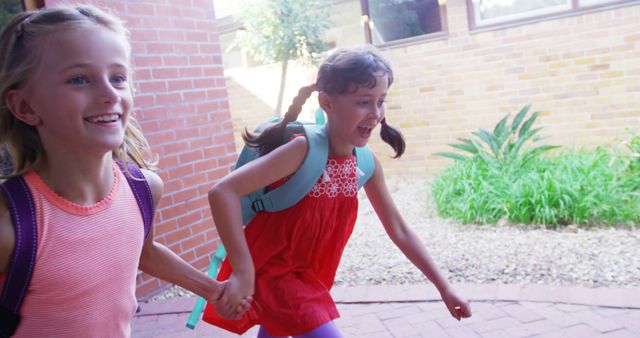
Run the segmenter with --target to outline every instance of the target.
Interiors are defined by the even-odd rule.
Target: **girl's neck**
[[[39,166],[35,170],[49,188],[65,199],[74,203],[82,205],[91,205],[97,203],[105,198],[110,192],[114,183],[114,174],[112,154],[108,153],[101,158],[84,157],[80,158],[69,156],[67,158],[53,157],[45,158]]]
[[[354,145],[345,142],[341,140],[339,136],[332,132],[332,131],[328,124],[326,125],[329,142],[329,156],[334,157],[347,157],[353,155]]]

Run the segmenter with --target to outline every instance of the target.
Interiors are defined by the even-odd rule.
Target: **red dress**
[[[261,212],[245,227],[245,234],[254,262],[256,274],[254,300],[249,311],[238,321],[225,320],[216,315],[215,308],[208,304],[202,320],[241,335],[256,324],[262,325],[271,336],[300,335],[340,316],[329,292],[333,284],[336,271],[344,248],[353,230],[358,210],[357,187],[357,170],[355,157],[330,157],[325,168],[325,173],[306,196],[297,205],[276,213]],[[217,280],[227,280],[231,272],[230,262],[224,260]]]

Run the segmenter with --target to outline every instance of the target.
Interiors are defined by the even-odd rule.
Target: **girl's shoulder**
[[[155,205],[158,205],[159,201],[162,196],[164,188],[164,183],[162,179],[158,174],[153,171],[146,169],[141,169],[141,171],[145,177],[146,180],[152,193]]]

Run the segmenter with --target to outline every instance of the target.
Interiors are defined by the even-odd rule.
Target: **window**
[[[432,0],[361,0],[361,4],[365,26],[365,33],[367,41],[376,45],[384,45],[395,41],[418,37],[433,36],[445,31],[446,24],[446,15],[444,1]]]
[[[605,7],[617,6],[640,1],[636,0],[539,0],[535,1],[527,0],[466,0],[469,10],[470,24],[472,29],[489,27],[513,25],[515,23],[527,22],[541,19],[542,18],[554,17]]]

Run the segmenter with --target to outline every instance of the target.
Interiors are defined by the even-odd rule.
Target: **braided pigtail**
[[[380,134],[383,141],[391,146],[394,150],[396,154],[393,158],[399,158],[404,153],[405,149],[405,142],[403,137],[399,130],[387,124],[385,117],[381,121],[381,129]]]
[[[246,127],[242,134],[243,139],[246,145],[251,147],[258,148],[260,156],[264,155],[270,152],[287,141],[284,138],[287,124],[296,120],[302,109],[303,105],[306,101],[316,89],[315,83],[301,88],[289,107],[287,112],[282,120],[267,127],[259,134],[250,133]]]

